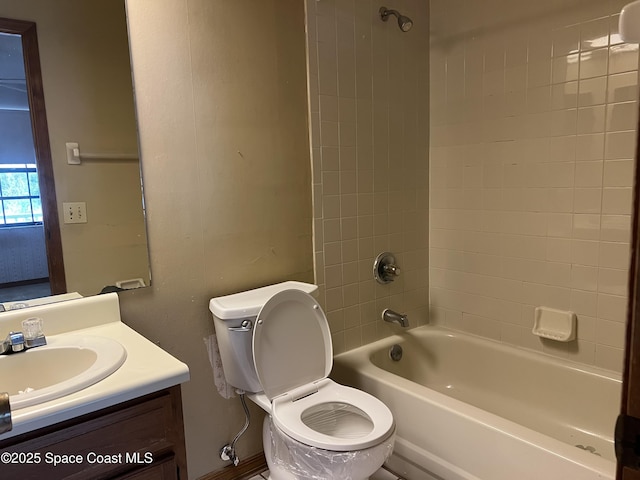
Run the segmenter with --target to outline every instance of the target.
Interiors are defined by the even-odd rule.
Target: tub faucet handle
[[[385,274],[395,276],[399,276],[400,274],[400,268],[393,264],[385,264],[387,265],[383,265],[383,270]]]
[[[400,269],[397,265],[395,256],[389,252],[383,252],[377,256],[374,262],[373,269],[374,277],[378,283],[385,284],[392,282],[397,277],[400,275]]]

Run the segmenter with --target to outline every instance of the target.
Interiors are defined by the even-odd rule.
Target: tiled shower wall
[[[618,14],[625,2],[601,0],[595,1],[465,0],[458,2],[431,0],[431,132],[430,289],[432,322],[529,348],[537,349],[608,369],[621,370],[622,362],[628,274],[633,165],[636,131],[638,84],[638,46],[622,44],[617,31]],[[531,333],[536,305],[576,311],[578,319],[577,341],[566,343],[543,341]]]
[[[408,33],[401,32],[394,19],[384,24],[377,13],[383,3],[366,0],[306,0],[309,61],[309,80],[313,177],[315,271],[316,281],[321,287],[320,298],[330,323],[335,353],[362,345],[395,332],[394,327],[383,324],[380,315],[385,307],[409,314],[411,326],[426,323],[428,316],[428,139],[429,123],[428,88],[429,70],[428,3],[422,0],[384,1],[385,6],[397,9],[414,20],[414,28]],[[395,253],[402,272],[400,277],[390,285],[379,285],[373,279],[372,267],[375,256],[384,250]]]

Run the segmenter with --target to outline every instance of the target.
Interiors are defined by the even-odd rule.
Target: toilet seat
[[[266,302],[257,316],[252,338],[253,359],[258,379],[266,396],[271,402],[271,412],[275,425],[287,435],[307,445],[328,450],[341,451],[360,450],[374,446],[388,438],[395,428],[392,413],[381,401],[365,392],[338,384],[327,378],[332,368],[333,356],[330,331],[326,317],[318,303],[309,294],[297,289],[279,291]]]
[[[327,378],[313,384],[312,388],[318,391],[296,399],[295,395],[287,394],[275,398],[272,403],[272,417],[275,425],[285,434],[298,441],[307,445],[327,450],[340,451],[362,450],[378,445],[390,436],[395,429],[392,413],[384,403],[367,393],[357,389],[341,385]],[[305,420],[305,413],[320,413],[319,426]],[[318,430],[334,430],[332,434]],[[330,424],[328,429],[322,427]]]
[[[331,370],[333,362],[333,352],[330,332],[326,317],[320,306],[312,296],[300,290],[288,289],[276,293],[266,301],[256,318],[252,340],[253,361],[258,379],[266,395],[270,400],[293,389],[327,377]]]

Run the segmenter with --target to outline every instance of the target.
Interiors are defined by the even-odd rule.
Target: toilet
[[[342,479],[365,480],[381,467],[393,449],[395,425],[391,412],[385,404],[368,393],[336,383],[328,378],[333,362],[332,342],[328,323],[322,308],[311,295],[319,288],[312,284],[290,281],[239,293],[211,299],[209,307],[213,315],[216,334],[226,380],[232,386],[246,393],[248,397],[267,412],[263,426],[263,443],[271,480],[320,479]]]

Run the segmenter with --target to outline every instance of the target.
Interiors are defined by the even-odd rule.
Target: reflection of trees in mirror
[[[43,222],[42,208],[36,168],[35,164],[7,164],[0,167],[0,226],[34,225]]]

